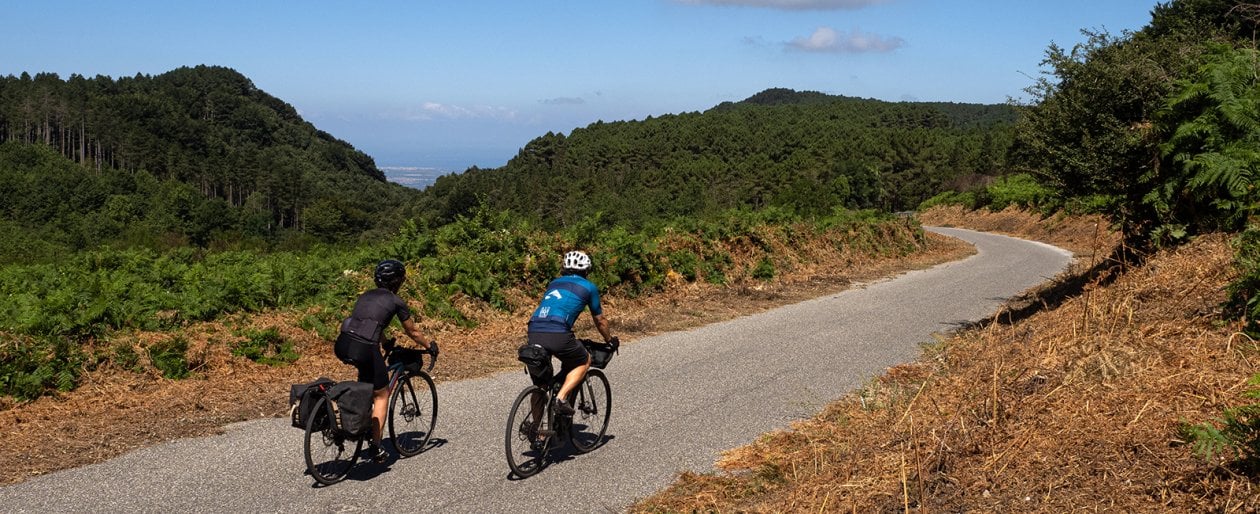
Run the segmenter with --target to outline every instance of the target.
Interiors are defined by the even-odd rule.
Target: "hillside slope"
[[[726,473],[682,476],[672,488],[636,506],[638,511],[890,511],[894,510],[1063,512],[1079,509],[1137,512],[1254,510],[1260,503],[1254,475],[1197,458],[1179,437],[1179,425],[1216,418],[1223,408],[1240,404],[1257,354],[1256,343],[1236,334],[1237,326],[1220,324],[1218,308],[1231,272],[1232,255],[1226,236],[1213,235],[1151,258],[1143,267],[1095,282],[1078,295],[1015,323],[998,322],[970,330],[929,349],[922,361],[892,368],[884,376],[788,431],[768,434],[750,446],[731,450],[719,464]],[[979,227],[1004,225],[1010,233],[1045,233],[1043,221],[1027,215],[1023,224],[1012,224],[1009,211],[1002,221],[976,213],[952,221]],[[928,224],[950,221],[927,217]]]
[[[244,238],[276,239],[295,232],[327,239],[348,239],[366,231],[400,225],[404,208],[419,192],[388,182],[371,157],[305,121],[294,107],[256,87],[249,79],[228,67],[198,66],[179,68],[163,74],[119,78],[71,76],[64,80],[52,73],[0,77],[0,226],[17,235],[18,243],[0,237],[0,257],[23,258],[20,250],[1,252],[4,248],[34,247],[49,255],[108,244],[165,248],[186,245],[237,244]]]
[[[442,220],[468,212],[482,202],[497,210],[506,209],[547,226],[565,226],[599,212],[605,222],[638,225],[675,217],[703,217],[734,208],[778,207],[804,214],[828,214],[836,206],[901,210],[941,191],[941,185],[1003,170],[1015,118],[1014,107],[1003,105],[889,102],[771,88],[741,102],[721,104],[707,111],[655,117],[635,121],[597,122],[564,135],[549,133],[531,141],[501,169],[471,169],[462,174],[442,177],[425,193],[425,212]]]

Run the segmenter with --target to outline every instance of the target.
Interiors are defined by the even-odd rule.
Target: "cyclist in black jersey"
[[[374,273],[374,280],[377,288],[365,292],[357,299],[351,315],[342,322],[340,333],[334,345],[334,353],[343,362],[354,365],[358,371],[358,381],[373,384],[373,437],[368,450],[374,461],[382,462],[386,455],[380,444],[389,395],[387,367],[382,351],[383,344],[392,344],[392,340],[384,340],[384,330],[394,317],[399,320],[407,336],[436,357],[438,353],[437,342],[423,334],[413,320],[406,302],[396,294],[405,278],[405,267],[402,262],[395,260],[384,260],[378,264]]]

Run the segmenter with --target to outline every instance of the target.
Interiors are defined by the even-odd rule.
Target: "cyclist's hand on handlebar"
[[[438,343],[435,339],[429,343],[428,352],[436,359],[439,353]]]
[[[386,353],[391,352],[395,348],[396,344],[396,339],[392,337],[383,339],[381,344],[383,349]]]
[[[620,341],[618,337],[614,336],[607,343],[612,349],[612,353],[618,353],[619,348],[620,344]]]

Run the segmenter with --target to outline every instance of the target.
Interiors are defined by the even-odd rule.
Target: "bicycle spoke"
[[[330,414],[326,399],[322,399],[317,403],[313,414],[307,423],[304,441],[304,453],[309,473],[321,484],[330,485],[340,481],[348,474],[358,457],[358,452],[362,443],[360,440],[353,440],[354,448],[349,450],[348,440],[338,434],[329,419]]]
[[[437,412],[437,401],[436,392],[431,379],[424,372],[414,375],[405,377],[399,380],[391,396],[388,417],[389,433],[400,456],[407,457],[415,455],[424,450],[429,443],[436,420]]]
[[[537,473],[545,463],[547,454],[556,439],[554,431],[547,423],[548,411],[546,407],[547,395],[540,389],[531,387],[519,395],[512,408],[508,422],[505,437],[505,449],[509,466],[516,475],[523,478]]]
[[[572,443],[579,453],[588,452],[603,444],[611,409],[611,391],[607,380],[603,373],[592,368],[579,386],[574,400],[575,412],[570,433]]]

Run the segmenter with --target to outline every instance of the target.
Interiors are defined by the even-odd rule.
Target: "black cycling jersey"
[[[350,317],[344,321],[340,330],[344,333],[350,333],[366,341],[379,344],[381,335],[384,329],[391,321],[393,317],[397,317],[400,322],[405,321],[411,317],[410,310],[403,300],[390,290],[383,288],[377,288],[364,293],[358,298]]]
[[[357,300],[350,317],[343,321],[340,334],[334,345],[334,353],[343,362],[354,365],[359,372],[358,381],[372,383],[377,391],[387,386],[387,367],[378,345],[385,327],[396,317],[401,321],[406,321],[412,316],[405,302],[393,292],[383,287],[364,292]]]

